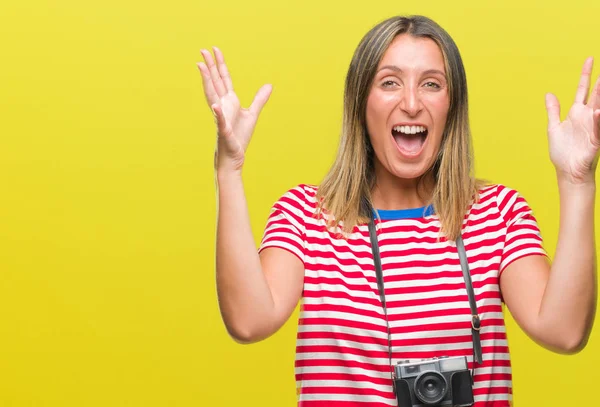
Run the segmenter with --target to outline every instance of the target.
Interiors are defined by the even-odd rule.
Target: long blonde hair
[[[423,16],[401,16],[388,19],[375,26],[363,37],[354,54],[347,75],[345,84],[343,122],[341,140],[335,161],[317,191],[318,214],[324,211],[331,215],[328,219],[328,228],[337,229],[343,223],[342,231],[348,233],[358,224],[368,222],[372,209],[371,191],[375,185],[374,152],[366,128],[366,102],[380,61],[394,38],[405,33],[418,38],[431,38],[439,47],[443,55],[447,75],[450,104],[445,128],[438,156],[434,164],[428,171],[435,181],[431,203],[441,222],[441,232],[448,240],[455,240],[460,233],[468,204],[478,197],[477,193],[481,183],[472,176],[472,158],[471,135],[469,123],[466,74],[458,48],[447,32],[431,19]]]

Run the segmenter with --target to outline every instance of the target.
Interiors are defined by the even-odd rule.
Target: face
[[[429,38],[415,38],[405,33],[395,38],[385,53],[379,65],[367,100],[366,119],[369,136],[375,152],[375,169],[377,177],[388,175],[402,179],[415,179],[420,177],[433,165],[439,151],[449,108],[449,96],[443,55],[437,44]]]

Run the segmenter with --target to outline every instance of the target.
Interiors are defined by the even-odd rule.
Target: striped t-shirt
[[[287,192],[273,206],[260,248],[278,247],[294,253],[304,264],[305,276],[298,325],[295,367],[299,407],[380,407],[397,405],[390,375],[387,328],[378,289],[367,224],[358,225],[346,239],[326,229],[324,218],[315,218],[317,187],[301,185]],[[392,345],[392,362],[447,356],[467,356],[469,368],[473,368],[473,352],[470,309],[465,284],[455,243],[439,237],[440,221],[430,208],[378,211],[381,221],[376,220]],[[546,255],[537,223],[527,203],[517,192],[502,185],[485,186],[480,192],[479,201],[470,206],[463,225],[462,234],[468,258],[477,305],[481,320],[480,336],[484,361],[474,366],[474,385],[475,407],[508,407],[512,398],[511,369],[499,282],[502,271],[513,261],[526,255]]]

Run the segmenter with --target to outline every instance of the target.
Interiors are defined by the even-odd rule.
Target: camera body
[[[394,366],[396,395],[399,407],[449,406],[472,406],[474,402],[471,373],[468,369],[466,356],[458,357],[444,357],[428,359],[417,361],[401,361]]]

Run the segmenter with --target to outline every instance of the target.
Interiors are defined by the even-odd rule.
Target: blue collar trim
[[[417,208],[394,210],[374,210],[374,218],[377,219],[377,212],[382,220],[396,220],[400,219],[421,218],[433,215],[434,214],[433,205],[428,205],[428,206]]]

